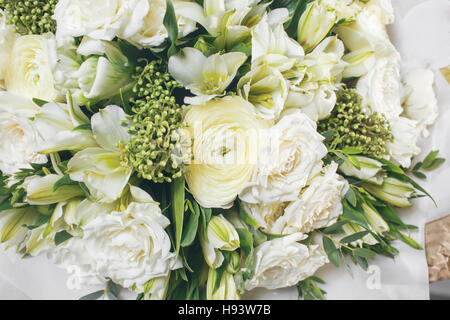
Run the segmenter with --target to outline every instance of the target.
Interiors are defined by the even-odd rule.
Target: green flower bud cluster
[[[376,112],[368,114],[363,111],[362,100],[358,93],[353,89],[341,89],[338,93],[337,103],[330,117],[319,122],[318,128],[320,133],[326,135],[325,133],[330,131],[334,134],[328,140],[328,147],[333,150],[340,149],[347,147],[354,147],[358,148],[365,154],[381,157],[387,153],[386,146],[387,142],[392,141],[391,127],[385,116]]]
[[[125,154],[129,162],[136,171],[139,177],[159,183],[170,182],[186,173],[186,163],[190,156],[184,155],[180,152],[183,143],[180,131],[185,125],[183,121],[183,113],[185,106],[180,106],[172,94],[174,89],[182,86],[172,79],[167,70],[167,66],[159,60],[150,61],[140,60],[141,64],[143,61],[145,65],[136,67],[135,84],[132,90],[133,96],[129,101],[131,110],[133,114],[128,116],[130,126],[128,130],[132,136],[130,140],[125,146]]]
[[[7,23],[15,26],[15,31],[18,33],[23,35],[28,34],[43,34],[49,32],[56,32],[56,21],[52,19],[56,5],[58,1],[56,0],[39,1],[35,0],[0,0],[0,8],[6,11],[8,18]]]

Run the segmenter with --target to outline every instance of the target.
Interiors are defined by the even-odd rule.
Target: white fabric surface
[[[411,233],[412,238],[424,245],[424,226],[426,222],[450,214],[450,193],[447,181],[450,177],[450,102],[450,87],[438,70],[450,64],[450,2],[446,0],[392,0],[396,14],[396,21],[390,31],[393,40],[403,57],[405,69],[420,66],[429,66],[435,73],[440,115],[430,138],[421,142],[424,151],[417,158],[422,159],[429,151],[437,149],[441,151],[440,156],[449,159],[442,167],[427,175],[430,179],[421,183],[435,198],[439,206],[437,209],[429,199],[417,199],[413,208],[400,212],[406,223],[418,225],[421,229]],[[353,278],[343,266],[338,270],[331,265],[322,268],[318,273],[327,283],[321,287],[328,292],[327,299],[429,299],[428,271],[424,251],[415,250],[397,241],[396,246],[401,252],[394,260],[383,257],[378,257],[369,263],[373,266],[369,275],[358,267],[353,267]],[[0,251],[0,299],[75,299],[102,288],[94,287],[81,290],[72,289],[70,275],[55,266],[43,255],[33,258],[22,259],[13,252]],[[290,288],[274,291],[255,289],[243,297],[249,299],[297,299],[296,289]],[[135,298],[134,294],[124,292],[122,298]],[[378,277],[380,281],[380,287],[371,285]]]

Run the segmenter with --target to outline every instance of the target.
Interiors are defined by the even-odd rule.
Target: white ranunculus
[[[171,222],[162,213],[157,204],[151,203],[131,203],[124,212],[115,211],[109,214],[102,214],[83,227],[83,238],[74,237],[55,248],[51,254],[57,265],[68,270],[74,266],[78,267],[75,275],[81,285],[100,284],[108,278],[125,288],[142,292],[145,284],[149,280],[168,276],[170,271],[178,267],[175,253],[171,252],[171,241],[165,230]]]
[[[406,96],[403,103],[404,115],[410,119],[418,121],[423,128],[422,136],[427,137],[429,134],[427,127],[435,122],[438,116],[438,110],[436,94],[433,88],[434,79],[434,75],[432,71],[428,69],[417,69],[410,72],[404,76],[403,81]]]
[[[252,179],[240,194],[241,200],[251,203],[258,203],[269,204],[296,200],[301,190],[313,177],[319,173],[322,167],[322,159],[327,153],[327,149],[323,143],[324,138],[316,131],[317,127],[315,123],[298,110],[289,110],[293,112],[287,112],[275,126],[268,130],[266,141],[258,155],[258,163]]]
[[[19,95],[30,98],[38,98],[47,101],[53,101],[57,96],[52,70],[52,66],[57,61],[51,61],[52,51],[55,49],[53,35],[49,34],[43,35],[28,35],[19,37],[14,43],[6,70],[5,77],[5,84],[7,91]]]
[[[76,37],[88,35],[92,38],[110,41],[117,37],[126,39],[138,33],[144,26],[144,18],[147,14],[149,10],[149,0],[62,0],[57,3],[53,17],[57,23],[57,36],[71,36]]]
[[[387,59],[379,59],[372,70],[358,80],[356,88],[357,91],[362,97],[364,105],[369,105],[370,111],[382,114],[390,121],[398,118],[403,111],[401,104],[401,94],[402,86],[400,80],[400,65],[398,62]]]
[[[399,164],[405,168],[409,168],[411,164],[411,158],[414,156],[419,154],[421,150],[417,144],[419,136],[420,138],[421,128],[417,121],[413,120],[403,117],[399,117],[398,119],[394,119],[391,123],[392,130],[392,134],[394,138],[393,141],[387,144],[387,150],[391,156],[394,161]]]
[[[53,103],[55,102],[48,103],[41,107],[35,117],[34,124],[42,141],[36,148],[40,153],[49,154],[55,152],[68,150],[71,151],[77,151],[89,147],[95,147],[97,144],[92,135],[91,131],[87,129],[76,130],[76,128],[90,123],[89,118],[85,116],[79,107],[69,101],[69,104]]]
[[[251,290],[258,287],[262,287],[271,290],[294,286],[300,281],[312,276],[318,269],[328,262],[327,256],[323,249],[317,245],[310,245],[309,247],[298,242],[304,239],[304,235],[300,233],[296,233],[291,235],[265,242],[258,246],[255,250],[255,270],[253,278],[245,282],[245,286],[246,290]]]
[[[95,139],[100,147],[96,147],[88,148],[78,152],[72,157],[68,163],[67,172],[74,181],[84,182],[89,190],[94,199],[100,202],[112,202],[119,198],[127,184],[133,170],[129,167],[120,147],[120,144],[128,142],[130,138],[126,128],[122,126],[122,122],[126,120],[125,113],[122,108],[115,106],[107,106],[91,118],[92,132]]]
[[[258,154],[263,132],[270,125],[265,121],[258,119],[251,104],[239,97],[225,97],[220,100],[209,101],[205,106],[194,106],[188,111],[185,120],[189,126],[190,134],[194,138],[193,147],[194,160],[185,176],[191,192],[200,205],[206,208],[230,208],[233,202],[244,186],[252,177]]]
[[[197,97],[186,97],[185,102],[189,104],[203,104],[215,97],[225,94],[225,91],[234,79],[239,68],[247,58],[244,53],[236,52],[227,53],[222,55],[218,53],[206,58],[201,51],[188,47],[183,49],[180,53],[171,57],[168,64],[169,71],[174,78],[192,92]]]
[[[30,119],[40,110],[33,102],[28,99],[5,92],[0,92],[0,170],[6,174],[12,174],[16,173],[23,168],[31,168],[30,163],[36,163],[38,164],[47,162],[47,156],[35,153],[40,141],[39,136],[33,123]]]
[[[164,42],[164,40],[168,38],[168,34],[163,22],[166,10],[166,0],[148,0],[149,5],[149,9],[146,16],[144,18],[144,27],[135,35],[128,39],[131,42],[142,47],[151,47],[158,46]],[[174,0],[173,3],[178,25],[179,37],[181,38],[196,30],[196,22],[202,22],[204,18],[203,15],[203,8],[197,3],[190,1],[186,1]]]
[[[238,94],[246,100],[253,104],[257,113],[261,118],[271,120],[277,119],[280,115],[284,107],[288,94],[287,83],[280,71],[273,67],[266,65],[262,65],[256,67],[245,75],[241,77],[237,85]]]
[[[298,199],[287,206],[282,216],[274,222],[270,229],[270,233],[275,234],[289,234],[299,232],[306,234],[316,229],[324,228],[334,224],[337,220],[338,216],[342,214],[342,199],[349,188],[346,180],[336,173],[338,165],[334,163],[325,169],[323,175],[319,175],[313,178],[309,186],[304,189]]]
[[[10,54],[16,38],[18,38],[14,31],[14,27],[8,24],[7,25],[7,20],[6,13],[0,9],[0,59],[1,63],[0,68],[0,81],[4,80],[7,67],[9,64]],[[0,86],[1,89],[1,83]]]

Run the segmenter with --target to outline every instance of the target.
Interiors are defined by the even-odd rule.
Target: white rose
[[[29,118],[33,117],[40,109],[28,99],[5,92],[0,92],[0,170],[6,174],[12,174],[16,173],[22,168],[31,168],[30,163],[47,163],[47,156],[35,153],[39,142],[39,138],[36,130],[32,122]]]
[[[14,44],[16,37],[13,26],[7,24],[7,19],[6,15],[4,11],[0,9],[0,61],[2,62],[0,66],[0,81],[4,79],[6,71],[9,61],[10,53]]]
[[[288,236],[265,242],[255,249],[255,270],[254,277],[245,283],[246,290],[251,290],[257,287],[262,287],[271,290],[293,286],[312,275],[322,266],[328,262],[327,255],[320,246],[316,245],[307,246],[297,242],[305,238],[304,234],[297,233]]]
[[[385,115],[386,119],[389,120],[397,119],[403,111],[401,104],[401,98],[402,86],[400,80],[400,64],[395,61],[392,61],[388,59],[379,59],[372,70],[362,77],[359,80],[356,87],[357,92],[362,96],[363,104],[368,105],[372,112],[377,112]]]
[[[206,208],[230,208],[233,202],[242,189],[251,179],[256,162],[263,130],[267,128],[268,123],[257,118],[252,105],[239,97],[226,97],[219,100],[208,101],[205,106],[193,106],[187,114],[185,119],[188,124],[191,135],[194,139],[193,146],[193,153],[194,159],[186,176],[187,183],[191,192],[200,205]]]
[[[308,187],[303,190],[298,200],[291,203],[287,206],[282,216],[274,222],[270,230],[271,234],[288,234],[297,232],[308,233],[316,229],[324,228],[334,224],[337,220],[338,216],[342,214],[342,199],[349,188],[346,180],[336,173],[338,165],[334,163],[326,168],[323,175],[318,175],[313,179]]]
[[[75,266],[79,267],[75,275],[81,285],[89,285],[103,283],[107,277],[123,287],[142,292],[144,284],[152,279],[168,276],[170,271],[178,267],[175,253],[170,252],[171,246],[170,238],[164,229],[168,227],[170,222],[161,212],[160,208],[155,203],[131,203],[125,212],[115,212],[100,215],[83,227],[84,234],[82,238],[74,237],[60,245],[51,253],[56,264],[69,270]]]
[[[427,127],[435,122],[438,116],[438,112],[437,99],[433,87],[434,79],[434,75],[432,71],[428,69],[415,69],[404,76],[403,81],[406,96],[403,104],[405,116],[413,120],[417,120],[423,128],[423,136],[427,137],[429,134]]]
[[[392,121],[391,120],[392,134],[394,138],[393,142],[389,142],[387,145],[387,149],[390,154],[395,162],[399,164],[405,168],[409,168],[411,164],[411,158],[414,156],[419,154],[421,150],[417,145],[418,139],[420,135],[421,131],[421,127],[419,126],[417,121],[402,117],[399,118]]]
[[[92,38],[111,41],[117,36],[125,39],[134,35],[144,28],[144,18],[147,14],[149,10],[149,0],[62,0],[57,3],[53,18],[57,23],[57,36],[71,36],[76,37],[88,35]]]
[[[299,110],[289,110],[275,126],[268,130],[267,139],[259,154],[257,168],[250,183],[248,183],[240,194],[240,198],[245,202],[269,204],[296,200],[301,190],[309,180],[319,173],[322,167],[322,159],[327,153],[327,149],[323,143],[324,138],[316,131],[317,125]]]
[[[47,101],[52,101],[57,97],[52,70],[52,64],[56,62],[49,59],[55,55],[51,53],[55,48],[54,39],[50,33],[45,35],[28,35],[20,37],[16,40],[12,49],[10,58],[6,69],[5,80],[6,90],[12,93],[30,98],[38,98]]]

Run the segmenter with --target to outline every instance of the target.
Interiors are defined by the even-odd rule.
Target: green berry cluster
[[[339,89],[337,96],[337,103],[330,117],[327,119],[320,121],[318,126],[320,134],[327,135],[326,132],[332,133],[328,140],[329,148],[334,150],[349,147],[357,147],[365,154],[381,157],[387,153],[386,146],[387,142],[392,141],[391,127],[385,116],[376,112],[369,114],[364,112],[360,95],[353,89]]]
[[[0,8],[5,10],[8,18],[7,23],[15,26],[15,31],[18,33],[23,35],[28,34],[43,34],[49,32],[56,32],[56,21],[51,19],[58,1],[56,0],[39,1],[35,0],[0,0]]]
[[[183,122],[183,113],[185,106],[180,106],[172,94],[174,89],[182,86],[172,79],[167,70],[167,66],[160,60],[154,60],[150,62],[144,61],[144,65],[136,67],[135,84],[132,91],[134,97],[129,100],[132,114],[128,116],[130,126],[128,130],[132,137],[125,147],[125,154],[129,162],[137,172],[139,177],[158,183],[170,182],[186,173],[186,155],[180,152],[183,141],[179,130],[186,126]]]

